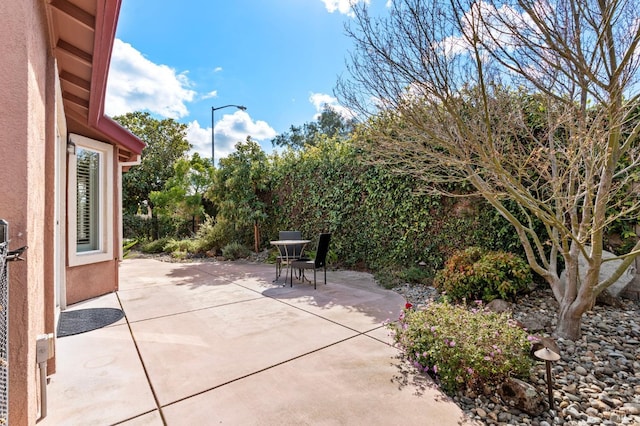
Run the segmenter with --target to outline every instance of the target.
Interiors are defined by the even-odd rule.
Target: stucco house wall
[[[69,156],[67,145],[71,132],[114,147],[109,170],[114,186],[120,183],[121,164],[135,162],[145,144],[103,114],[107,72],[121,0],[60,0],[53,2],[38,0],[1,0],[0,5],[0,145],[0,218],[9,221],[10,249],[27,246],[23,262],[9,262],[9,420],[9,425],[35,425],[39,416],[39,376],[36,361],[36,338],[43,334],[55,335],[57,311],[67,305],[117,290],[120,237],[120,190],[114,187],[110,202],[112,231],[107,237],[114,248],[109,258],[84,264],[71,264],[68,240],[69,228],[77,226],[67,218],[70,210],[67,187]],[[55,356],[48,363],[48,373],[55,373]]]
[[[0,126],[3,130],[0,141],[0,216],[10,223],[10,248],[28,245],[28,262],[14,262],[10,264],[9,335],[9,373],[10,413],[9,424],[35,424],[37,412],[37,382],[35,364],[35,336],[46,331],[53,332],[53,322],[45,326],[45,247],[41,242],[47,238],[47,224],[45,188],[47,184],[45,169],[45,155],[47,140],[47,109],[52,108],[54,96],[47,87],[47,81],[52,81],[53,61],[47,53],[48,44],[42,3],[37,1],[3,0],[0,4],[0,76]]]

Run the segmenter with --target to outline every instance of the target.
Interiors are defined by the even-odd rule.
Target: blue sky
[[[337,104],[333,92],[338,76],[344,73],[346,56],[351,48],[351,40],[345,36],[344,25],[349,19],[350,2],[367,2],[373,7],[384,7],[388,0],[192,0],[181,2],[173,0],[123,0],[112,57],[105,109],[110,117],[133,111],[147,111],[157,118],[172,118],[188,126],[187,137],[196,151],[208,159],[211,155],[211,108],[234,104],[247,106],[246,113],[231,107],[215,111],[215,144],[216,160],[231,153],[236,142],[245,140],[248,135],[260,142],[265,151],[272,152],[271,139],[291,126],[313,121],[326,103],[345,113],[349,113]]]

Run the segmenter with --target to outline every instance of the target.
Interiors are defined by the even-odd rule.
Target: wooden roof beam
[[[61,12],[68,16],[88,29],[92,31],[95,29],[95,17],[89,13],[72,3],[67,0],[48,0],[50,5]]]

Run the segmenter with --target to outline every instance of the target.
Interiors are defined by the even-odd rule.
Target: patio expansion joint
[[[212,305],[178,312],[175,312],[163,315],[159,315],[154,317],[148,317],[130,322],[135,324],[142,323],[148,321],[171,317],[195,312],[227,306],[231,305],[244,303],[262,299],[264,297],[256,297],[254,298],[249,298],[232,302]],[[129,323],[128,318],[126,323]]]
[[[386,344],[386,343],[367,335],[363,332],[358,332],[355,334],[350,336],[336,341],[326,345],[307,352],[282,361],[255,371],[232,379],[212,387],[178,399],[162,405],[162,408],[166,408],[192,398],[220,388],[225,386],[245,379],[291,362],[308,356],[321,351],[356,338],[362,336],[366,337],[381,343]]]
[[[384,325],[377,326],[369,330],[362,332],[361,331],[321,315],[303,308],[294,304],[285,301],[271,296],[265,296],[271,299],[283,304],[289,307],[291,307],[329,322],[342,327],[359,334],[363,334],[376,330]]]
[[[394,346],[388,342],[367,334],[376,330],[386,327],[386,324],[384,323],[362,332],[358,330],[340,323],[331,319],[316,313],[312,312],[301,307],[287,302],[283,300],[273,296],[266,296],[262,293],[250,287],[241,285],[242,284],[233,283],[233,284],[251,291],[255,292],[261,296],[261,297],[265,297],[301,311],[334,324],[355,332],[359,335],[363,335],[369,338],[390,346]],[[392,323],[396,322],[398,320],[389,322]]]
[[[121,309],[124,313],[124,317],[139,360],[141,364],[148,384],[154,399],[155,404],[162,421],[165,426],[167,424],[157,393],[152,384],[147,367],[142,356],[141,352],[132,330],[131,325],[125,311],[119,296],[118,292],[115,292],[119,304]],[[149,413],[143,413],[133,418],[139,417]],[[154,409],[149,412],[155,411]]]

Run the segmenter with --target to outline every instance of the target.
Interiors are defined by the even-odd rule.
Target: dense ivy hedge
[[[428,270],[434,272],[442,267],[445,260],[454,250],[474,245],[490,249],[518,250],[519,244],[510,225],[480,199],[463,197],[453,199],[420,193],[418,183],[411,178],[394,175],[381,167],[366,165],[360,161],[357,149],[348,142],[328,140],[317,146],[299,151],[288,151],[273,158],[271,203],[268,214],[269,218],[263,226],[263,239],[266,246],[270,239],[277,238],[278,230],[291,229],[301,230],[304,236],[314,238],[321,232],[332,232],[331,249],[336,253],[340,263],[346,267],[379,270],[391,267],[408,268],[421,261],[426,262]]]

